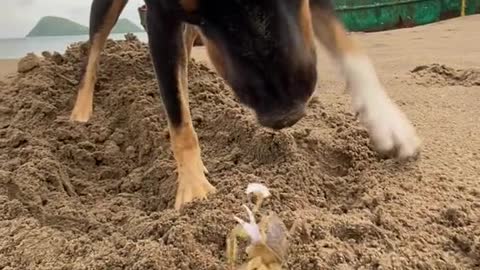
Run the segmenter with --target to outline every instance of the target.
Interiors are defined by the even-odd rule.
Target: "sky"
[[[84,25],[88,26],[90,7],[92,0],[0,0],[1,5],[0,12],[0,38],[7,38],[24,37],[36,24],[43,16],[55,16],[67,18]],[[144,4],[144,0],[128,0],[128,3],[121,15],[120,18],[127,18],[140,26],[140,23],[137,8]]]

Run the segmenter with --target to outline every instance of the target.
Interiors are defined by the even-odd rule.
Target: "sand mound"
[[[243,214],[244,192],[247,184],[254,181],[264,183],[271,188],[272,197],[264,207],[278,212],[289,228],[295,219],[304,221],[293,237],[288,262],[289,269],[351,269],[361,267],[368,269],[396,269],[400,267],[429,269],[428,265],[451,266],[452,262],[441,260],[443,243],[425,240],[438,235],[438,230],[427,230],[414,240],[407,238],[412,229],[407,212],[396,206],[403,219],[393,218],[394,213],[385,210],[405,194],[405,190],[393,191],[386,188],[391,178],[422,177],[416,168],[377,158],[370,149],[365,131],[358,128],[353,116],[339,111],[326,110],[318,101],[311,104],[308,116],[294,127],[277,133],[260,128],[249,111],[238,105],[223,81],[201,64],[191,62],[189,78],[192,114],[202,147],[204,162],[210,173],[208,178],[219,190],[210,200],[189,205],[179,213],[172,210],[175,191],[175,165],[170,149],[166,122],[146,46],[131,36],[126,41],[109,41],[103,54],[94,101],[94,116],[88,124],[75,124],[67,121],[73,104],[86,52],[86,44],[73,44],[64,55],[46,53],[37,66],[0,86],[0,269],[225,269],[225,237],[234,224],[232,214]],[[471,266],[479,257],[479,244],[468,234],[452,232],[452,244],[459,261]],[[471,214],[462,208],[435,215],[433,222],[445,230],[472,226]],[[396,261],[399,256],[410,257],[409,261]],[[421,244],[423,250],[407,249]]]
[[[468,86],[480,86],[480,69],[455,69],[451,67],[445,65],[435,64],[430,65],[424,65],[416,67],[411,71],[418,84],[425,85],[431,85],[444,86],[453,85]]]

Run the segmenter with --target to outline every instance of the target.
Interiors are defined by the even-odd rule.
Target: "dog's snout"
[[[275,130],[279,130],[285,128],[291,127],[304,117],[306,113],[303,105],[301,108],[285,112],[279,113],[275,113],[259,114],[258,117],[259,122],[262,126],[270,128]]]

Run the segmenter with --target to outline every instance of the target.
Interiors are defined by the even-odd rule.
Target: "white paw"
[[[407,158],[412,157],[418,154],[420,146],[420,141],[416,134],[415,129],[405,115],[400,109],[387,95],[378,79],[374,68],[368,57],[360,54],[361,55],[350,55],[343,60],[343,66],[345,74],[347,78],[347,87],[350,91],[354,110],[358,114],[361,124],[366,127],[372,142],[376,150],[383,154],[394,154],[398,158]]]
[[[366,96],[362,95],[355,97],[354,108],[362,125],[367,129],[372,143],[377,152],[384,154],[392,154],[401,159],[412,157],[418,154],[420,146],[420,141],[416,133],[415,129],[406,116],[397,105],[392,102],[384,93],[380,85],[377,91],[368,91],[370,94]],[[362,93],[368,92],[364,90]]]

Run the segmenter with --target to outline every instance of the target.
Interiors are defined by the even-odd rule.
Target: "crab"
[[[249,220],[248,222],[234,216],[234,219],[239,223],[229,234],[227,240],[227,258],[229,266],[231,270],[282,270],[282,264],[286,257],[289,244],[288,239],[289,233],[284,223],[275,213],[270,213],[262,216],[261,220],[257,225],[254,214],[246,205],[243,205],[247,213]],[[249,261],[237,268],[236,269],[237,242],[237,238],[250,238],[250,244],[246,249]],[[257,202],[254,211],[258,210],[262,201],[265,196],[262,196]],[[257,196],[261,196],[261,193],[256,193]]]

